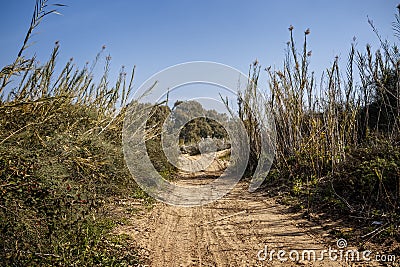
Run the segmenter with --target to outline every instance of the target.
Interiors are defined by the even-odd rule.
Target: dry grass
[[[46,15],[56,13],[56,10],[48,11],[49,3],[37,0],[31,24],[21,50],[13,63],[0,70],[0,92],[2,96],[0,104],[0,237],[0,261],[6,265],[36,266],[99,265],[120,265],[135,264],[138,260],[134,248],[128,247],[108,234],[116,224],[116,218],[111,217],[103,208],[105,203],[114,197],[121,195],[137,195],[140,190],[133,181],[124,161],[121,143],[121,135],[124,109],[118,114],[118,109],[125,106],[131,92],[134,70],[128,80],[123,67],[114,86],[109,85],[108,74],[111,57],[107,57],[102,78],[98,84],[93,83],[93,70],[102,55],[104,49],[100,52],[92,64],[79,69],[70,60],[61,70],[59,74],[55,75],[56,63],[59,47],[57,42],[48,61],[40,65],[35,58],[25,58],[24,53],[27,47],[32,33]]]
[[[390,45],[381,39],[377,30],[370,20],[371,26],[381,43],[381,49],[372,52],[370,46],[366,46],[365,52],[359,51],[352,44],[348,57],[348,62],[344,73],[340,70],[339,59],[335,59],[332,66],[325,71],[318,85],[314,73],[309,70],[309,63],[312,57],[308,47],[309,30],[305,30],[302,48],[298,50],[293,37],[294,28],[290,26],[290,40],[287,44],[286,55],[282,69],[275,70],[270,68],[265,69],[269,77],[270,98],[263,103],[270,108],[275,120],[277,133],[276,156],[273,168],[267,178],[269,187],[273,185],[285,190],[297,198],[296,205],[305,211],[308,218],[312,212],[334,212],[369,219],[357,224],[367,226],[371,219],[383,221],[394,227],[391,233],[399,242],[400,165],[399,150],[400,74],[399,70],[400,53],[396,45]],[[259,146],[257,129],[258,121],[243,105],[239,112],[246,126],[252,151],[252,158],[248,167],[252,167],[257,160]],[[239,96],[238,102],[254,102],[262,99],[253,88],[258,82],[260,67],[257,61],[250,68],[249,78],[252,82],[243,94]],[[398,20],[394,23],[399,29]],[[376,235],[375,241],[379,240]]]

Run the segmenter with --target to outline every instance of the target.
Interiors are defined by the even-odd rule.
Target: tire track
[[[321,261],[304,260],[283,262],[275,258],[270,262],[266,254],[266,260],[258,260],[257,253],[267,247],[269,252],[281,250],[311,250],[322,251],[327,248],[319,237],[318,229],[313,229],[311,236],[305,226],[297,227],[297,225],[307,225],[305,220],[301,219],[299,215],[287,213],[284,207],[275,203],[261,194],[248,192],[246,183],[240,182],[229,194],[215,202],[203,206],[187,208],[167,205],[162,203],[157,203],[149,213],[140,219],[132,217],[130,223],[135,226],[119,231],[127,233],[133,228],[136,232],[131,234],[137,242],[147,253],[147,266],[160,266],[164,267],[189,266],[309,266],[317,267],[332,266],[380,266],[371,262],[348,265],[346,262],[331,261],[327,260]],[[209,179],[202,173],[201,180],[185,175],[176,183],[184,185],[195,185],[201,183],[211,182],[217,173],[208,171]]]

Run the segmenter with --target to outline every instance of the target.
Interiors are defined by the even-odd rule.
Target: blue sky
[[[288,27],[292,24],[295,28],[295,39],[301,44],[304,30],[310,27],[309,47],[312,51],[311,68],[319,73],[327,68],[337,54],[344,61],[347,56],[353,37],[357,37],[358,48],[362,49],[366,43],[371,43],[374,49],[378,47],[377,39],[367,23],[367,16],[372,19],[384,38],[395,40],[392,34],[391,24],[399,1],[389,0],[345,0],[327,1],[323,0],[303,1],[280,1],[186,0],[159,1],[151,0],[144,1],[58,0],[49,3],[62,3],[69,6],[59,9],[63,16],[51,15],[46,17],[35,33],[34,40],[35,44],[27,50],[27,55],[36,54],[39,60],[43,61],[48,58],[55,41],[60,41],[60,56],[57,61],[60,67],[72,57],[77,65],[82,67],[85,62],[93,60],[102,46],[107,45],[106,53],[112,56],[111,73],[114,78],[122,65],[129,69],[137,65],[135,88],[153,74],[169,66],[184,62],[196,60],[214,61],[229,65],[247,74],[250,62],[257,58],[263,67],[271,66],[279,68],[284,58],[284,50],[289,37]],[[17,0],[2,2],[0,51],[0,66],[11,63],[19,50],[30,22],[34,4],[33,0]],[[261,79],[266,82],[266,74]]]

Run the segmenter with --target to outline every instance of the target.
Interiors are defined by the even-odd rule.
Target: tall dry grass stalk
[[[99,117],[99,123],[108,116],[113,116],[116,111],[121,107],[125,107],[132,90],[135,67],[127,80],[127,74],[124,67],[122,67],[115,85],[110,87],[108,77],[111,57],[107,56],[103,74],[98,85],[93,83],[93,71],[106,47],[104,46],[90,66],[87,63],[81,70],[76,67],[72,59],[66,63],[59,74],[55,75],[55,69],[59,48],[59,44],[57,41],[49,59],[46,63],[39,65],[35,57],[29,58],[24,57],[24,53],[29,46],[30,39],[34,30],[37,28],[44,17],[50,14],[59,14],[56,9],[48,11],[49,3],[45,0],[37,0],[31,22],[22,46],[14,62],[0,70],[0,87],[1,101],[6,103],[2,106],[2,109],[16,105],[21,106],[37,102],[54,101],[62,102],[66,104],[76,104],[94,110],[106,117]],[[52,6],[61,7],[66,6],[61,4],[52,4]],[[16,87],[10,83],[17,83]],[[46,115],[45,110],[42,115]]]
[[[245,124],[250,141],[251,152],[247,175],[251,175],[259,157],[259,119],[243,102],[258,105],[261,100],[273,114],[276,127],[276,155],[273,173],[270,178],[284,180],[297,192],[305,192],[308,197],[307,204],[309,209],[311,200],[320,185],[331,184],[331,192],[353,212],[354,210],[347,201],[336,192],[334,186],[343,185],[340,190],[347,195],[352,185],[359,184],[358,192],[354,196],[365,207],[376,207],[377,199],[381,200],[380,207],[393,211],[398,209],[393,203],[400,198],[400,178],[391,176],[397,168],[396,155],[375,159],[374,155],[387,151],[395,151],[399,139],[400,105],[400,75],[399,71],[400,53],[396,45],[391,46],[381,38],[373,23],[369,22],[382,46],[375,52],[371,52],[371,46],[367,45],[364,52],[357,50],[353,42],[348,55],[345,71],[341,71],[338,57],[333,61],[332,66],[324,71],[318,85],[314,72],[310,71],[309,66],[312,54],[308,47],[309,29],[305,30],[302,46],[298,51],[293,35],[293,25],[289,28],[291,40],[287,43],[286,54],[282,69],[266,68],[271,96],[267,100],[263,99],[253,87],[249,86],[243,93],[239,92],[238,102],[240,118]],[[257,86],[260,70],[257,60],[250,68],[249,75],[250,85]],[[393,26],[398,33],[400,27],[400,9]],[[366,176],[351,177],[346,172],[346,167],[354,173],[362,173]],[[369,153],[364,162],[358,154],[365,150]],[[347,177],[347,189],[343,182],[343,177]],[[376,202],[370,202],[373,195]]]
[[[338,57],[333,61],[332,66],[324,71],[318,85],[314,72],[310,71],[309,66],[312,54],[308,47],[309,29],[304,32],[304,39],[300,50],[298,50],[293,35],[294,27],[290,26],[290,40],[287,44],[285,58],[282,69],[266,68],[271,96],[264,100],[253,87],[249,86],[243,93],[238,92],[239,116],[245,124],[250,141],[251,155],[247,174],[251,175],[259,157],[259,118],[243,103],[258,104],[263,101],[263,105],[268,106],[275,120],[276,130],[276,156],[273,172],[293,186],[295,191],[301,192],[305,189],[308,199],[307,203],[309,209],[312,196],[311,189],[315,192],[319,185],[331,181],[333,192],[346,206],[350,207],[347,201],[336,193],[332,179],[346,167],[362,146],[369,146],[368,154],[380,153],[375,149],[389,149],[384,145],[369,145],[370,138],[374,137],[394,145],[399,138],[400,102],[399,94],[400,80],[399,71],[400,53],[396,45],[391,46],[383,40],[370,20],[369,22],[382,47],[373,53],[369,44],[362,53],[352,43],[348,56],[345,71],[341,71]],[[358,196],[386,196],[382,198],[383,206],[396,209],[393,205],[393,199],[398,199],[400,194],[400,182],[397,176],[393,193],[382,189],[393,183],[393,178],[388,174],[394,171],[381,162],[381,167],[374,165],[379,163],[372,161],[356,167],[357,172],[365,172],[366,177],[350,177],[348,182],[368,186],[359,189]],[[255,87],[258,83],[260,68],[257,61],[250,66],[249,79]],[[379,191],[374,189],[374,179],[368,181],[378,170],[385,168],[386,177],[378,176]],[[395,29],[400,29],[399,14],[394,25]],[[382,162],[388,162],[393,159],[384,159]]]
[[[308,51],[307,40],[309,30],[305,31],[302,51],[298,52],[293,37],[293,28],[290,27],[290,40],[287,45],[287,53],[282,70],[272,70],[267,68],[271,98],[270,104],[276,120],[277,132],[277,161],[279,165],[287,167],[293,165],[287,161],[301,159],[310,161],[312,168],[312,174],[321,177],[324,169],[334,170],[336,165],[346,158],[346,149],[356,146],[371,132],[379,132],[393,139],[398,131],[398,124],[399,100],[397,79],[399,56],[397,48],[388,49],[387,44],[383,43],[384,55],[379,50],[373,55],[368,45],[366,54],[356,51],[353,44],[349,53],[346,74],[341,74],[337,57],[331,67],[327,69],[321,80],[320,87],[316,85],[314,73],[309,71],[309,62],[312,51]],[[361,84],[357,83],[356,75],[360,77]],[[355,73],[354,67],[358,68],[359,72]]]

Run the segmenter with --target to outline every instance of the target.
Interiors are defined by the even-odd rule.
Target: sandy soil
[[[261,193],[248,193],[246,182],[240,182],[229,194],[217,201],[207,205],[189,208],[172,206],[161,203],[156,203],[153,208],[131,216],[128,223],[122,225],[116,230],[117,234],[126,234],[132,237],[141,249],[141,255],[145,260],[145,266],[271,266],[380,266],[376,263],[368,262],[351,263],[344,261],[331,261],[326,253],[323,260],[307,260],[307,252],[303,261],[302,254],[304,250],[315,250],[318,259],[324,249],[337,249],[336,240],[329,240],[328,235],[318,226],[312,225],[302,218],[300,214],[288,213],[287,207],[277,204],[271,199]],[[189,185],[208,182],[218,174],[217,166],[223,166],[222,162],[217,162],[210,170],[198,173],[194,177],[183,174],[177,183]],[[288,258],[288,253],[292,250],[297,250],[299,257],[298,261],[294,252],[292,256],[293,260],[282,261],[278,259],[277,252],[283,249],[286,253],[282,258]],[[270,261],[271,250],[276,250]],[[267,249],[267,255],[259,251]]]

